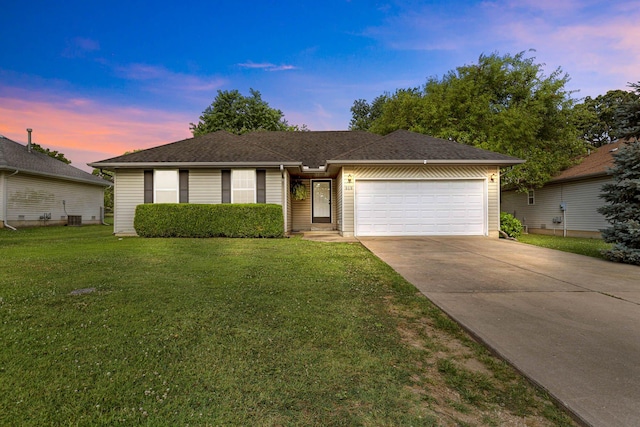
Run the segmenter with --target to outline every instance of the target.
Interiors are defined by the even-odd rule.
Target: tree
[[[613,248],[603,253],[607,258],[614,261],[640,265],[640,141],[636,139],[622,147],[614,157],[614,167],[612,168],[613,182],[602,186],[602,193],[600,197],[608,203],[597,210],[607,218],[607,220],[612,226],[602,231],[603,240],[614,244]]]
[[[217,95],[211,105],[205,109],[200,117],[198,124],[190,123],[190,128],[194,136],[200,135],[221,130],[225,130],[232,133],[239,134],[260,130],[275,131],[290,131],[307,130],[305,124],[301,127],[289,125],[285,119],[282,111],[270,107],[267,102],[263,100],[259,91],[250,88],[251,96],[245,97],[238,90],[226,91],[218,91]]]
[[[613,182],[602,186],[601,196],[608,204],[598,209],[612,226],[602,231],[603,238],[606,242],[614,243],[613,248],[603,253],[607,258],[614,261],[640,265],[640,83],[629,83],[638,97],[625,101],[619,106],[616,115],[620,123],[620,137],[629,139],[628,143],[622,147],[618,153],[614,155],[614,165],[611,171]]]
[[[619,133],[620,138],[633,138],[637,141],[640,137],[640,81],[636,83],[629,83],[629,85],[633,90],[635,97],[628,99],[620,105],[617,111],[616,116],[619,122],[620,128]]]
[[[112,212],[114,207],[114,187],[113,185],[104,189],[104,204],[105,210]],[[97,176],[106,180],[113,183],[114,181],[114,172],[100,169],[93,168],[92,175]],[[133,150],[136,151],[141,151],[139,150]]]
[[[31,146],[32,150],[40,152],[45,154],[62,162],[67,164],[71,164],[70,160],[66,158],[64,154],[56,150],[53,151],[48,148],[44,148],[38,144],[36,143],[31,143]]]
[[[366,100],[362,99],[356,100],[351,108],[352,118],[349,125],[349,130],[357,130],[368,131],[375,120],[380,117],[384,105],[388,97],[386,95],[381,95],[375,98],[370,105]]]
[[[623,104],[637,100],[639,96],[633,92],[621,90],[611,90],[604,95],[600,95],[595,98],[586,97],[583,102],[575,106],[576,120],[576,125],[580,134],[586,142],[596,147],[614,142],[619,138],[621,130],[620,118],[616,112]]]
[[[514,56],[493,54],[480,56],[477,64],[461,66],[440,78],[430,77],[422,89],[400,89],[386,99],[381,113],[369,127],[372,132],[385,134],[401,128],[459,142],[525,159],[527,163],[505,169],[502,184],[514,186],[522,191],[541,186],[560,170],[570,165],[573,159],[585,151],[584,143],[580,140],[573,118],[573,100],[565,87],[570,77],[559,68],[546,77],[543,73],[542,65],[535,63],[535,58],[525,56],[525,51]]]

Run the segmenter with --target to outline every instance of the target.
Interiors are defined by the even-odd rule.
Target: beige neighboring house
[[[613,182],[608,172],[614,161],[613,154],[619,150],[625,142],[619,141],[590,151],[580,163],[561,172],[541,188],[524,193],[513,190],[503,191],[501,198],[501,208],[503,212],[511,213],[523,223],[529,233],[575,237],[601,238],[601,230],[610,226],[603,215],[596,210],[606,203],[599,197],[603,184]]]
[[[222,131],[212,133],[93,163],[89,166],[115,171],[114,204],[114,232],[119,235],[135,234],[134,219],[136,206],[143,203],[268,203],[281,205],[284,217],[284,229],[286,233],[314,230],[333,231],[344,236],[396,236],[471,235],[499,237],[499,167],[521,163],[522,160],[457,143],[407,131],[397,131],[385,136],[359,131],[284,132],[254,132],[238,136]],[[292,193],[307,195],[298,200]]]
[[[102,222],[104,209],[104,191],[111,183],[53,158],[43,153],[31,150],[29,144],[25,146],[0,135],[0,228],[15,228],[32,226],[98,224]]]

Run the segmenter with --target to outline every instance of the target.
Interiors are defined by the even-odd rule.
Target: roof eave
[[[450,165],[482,165],[505,166],[515,165],[525,163],[525,160],[518,159],[508,160],[467,160],[445,159],[434,159],[430,160],[427,159],[423,160],[328,160],[326,164],[341,165],[414,165],[418,164],[429,165],[435,164]]]
[[[610,176],[606,171],[596,172],[597,173],[585,174],[571,177],[563,178],[553,179],[548,182],[548,184],[551,184],[567,182],[584,180],[597,178],[601,178]]]
[[[95,168],[108,170],[115,169],[142,169],[165,168],[219,168],[226,167],[230,168],[251,167],[297,167],[301,166],[301,162],[95,162],[86,164]]]
[[[63,180],[76,182],[93,185],[97,185],[107,187],[114,185],[110,182],[103,179],[104,182],[94,181],[92,180],[55,174],[31,170],[22,168],[10,167],[6,167],[0,166],[0,170],[4,170],[13,172],[24,173],[31,175],[33,175]]]

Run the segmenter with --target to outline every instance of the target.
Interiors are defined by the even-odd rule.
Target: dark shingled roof
[[[313,168],[324,166],[330,161],[395,161],[399,162],[433,160],[471,162],[478,161],[499,164],[515,164],[523,161],[516,158],[445,140],[407,131],[399,130],[385,136],[359,131],[274,132],[270,131],[253,132],[241,135],[234,135],[224,131],[220,131],[93,163],[91,165],[97,167],[108,167],[155,163],[249,163],[268,162],[293,163]]]
[[[580,163],[565,170],[552,178],[550,182],[554,182],[581,179],[591,177],[603,176],[607,175],[608,169],[612,167],[614,163],[613,154],[623,147],[625,143],[624,139],[614,143],[608,144],[592,150],[590,154],[584,157]]]
[[[0,136],[0,170],[15,171],[28,173],[97,185],[108,186],[112,185],[110,182],[74,167],[45,154],[37,151],[33,151],[29,152],[26,146],[5,137]]]
[[[518,160],[512,157],[451,141],[403,130],[397,130],[366,145],[342,154],[338,157],[330,160],[350,160],[354,161],[365,160],[414,160],[487,161],[506,162]]]

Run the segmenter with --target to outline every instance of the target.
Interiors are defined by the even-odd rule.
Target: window
[[[256,175],[255,170],[232,170],[231,175],[231,203],[256,203]]]
[[[534,205],[535,203],[535,195],[534,190],[529,190],[528,193],[528,205]]]
[[[242,169],[244,170],[222,170],[221,176],[222,192],[222,203],[266,203],[266,170]]]
[[[178,170],[154,170],[154,203],[178,203],[179,199],[179,175]]]

